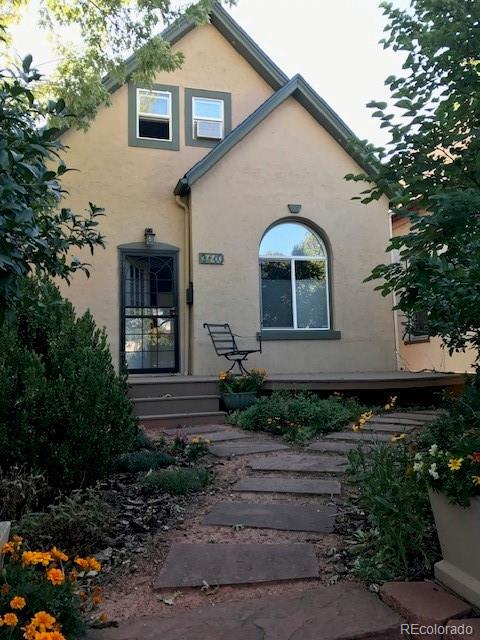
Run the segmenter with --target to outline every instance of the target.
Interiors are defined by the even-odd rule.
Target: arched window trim
[[[276,221],[266,229],[260,241],[258,255],[260,270],[260,305],[262,337],[280,335],[285,338],[290,334],[305,337],[324,337],[328,339],[339,339],[341,334],[337,331],[333,331],[332,324],[331,259],[331,251],[329,242],[323,231],[307,219],[296,216],[283,218]],[[263,306],[262,295],[261,266],[264,261],[291,261],[292,304],[293,326],[285,327],[263,327]],[[296,291],[295,266],[293,262],[302,261],[323,261],[325,265],[325,284],[327,319],[327,327],[298,327],[298,321]],[[289,223],[297,224],[304,227],[317,238],[323,247],[325,256],[262,256],[260,252],[261,244],[269,232],[276,227]]]

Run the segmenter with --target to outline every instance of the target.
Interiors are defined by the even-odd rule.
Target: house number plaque
[[[224,265],[224,254],[220,253],[199,253],[199,264],[218,265]]]

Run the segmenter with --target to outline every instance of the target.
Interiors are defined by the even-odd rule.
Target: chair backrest
[[[221,356],[227,353],[238,351],[237,343],[236,343],[235,338],[228,323],[222,324],[216,324],[204,323],[204,326],[208,331],[217,355]]]

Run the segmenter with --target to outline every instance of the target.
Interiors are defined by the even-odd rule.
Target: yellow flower
[[[471,477],[474,485],[476,486],[480,486],[480,476],[476,475]]]
[[[207,438],[206,437],[204,441],[206,445],[210,445],[211,444],[211,440]]]
[[[458,471],[461,467],[463,462],[463,458],[453,458],[449,460],[448,465],[448,466],[452,472],[454,471]]]
[[[57,568],[52,568],[48,570],[47,575],[47,579],[54,585],[59,585],[63,583],[65,579],[65,577],[64,572]]]
[[[3,623],[7,626],[11,627],[15,627],[18,623],[18,618],[16,614],[12,613],[6,613],[3,617]]]
[[[193,437],[191,440],[191,444],[198,444],[200,439],[198,438],[200,437]]]
[[[355,432],[357,432],[361,430],[361,425],[359,424],[355,424],[352,426],[352,430]]]
[[[14,596],[10,602],[10,607],[13,609],[23,609],[26,605],[26,601],[23,597],[19,596]]]
[[[55,560],[60,561],[67,562],[68,560],[69,559],[67,555],[60,550],[55,547],[53,547],[50,552],[51,555]]]
[[[393,442],[396,442],[404,440],[407,436],[405,433],[400,433],[402,434],[397,434],[391,438],[392,443]]]
[[[384,404],[384,409],[385,411],[389,411],[391,409],[391,405],[390,404],[386,404],[385,406]]]

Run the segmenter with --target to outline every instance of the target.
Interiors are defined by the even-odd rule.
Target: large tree
[[[8,27],[20,19],[25,12],[34,10],[39,5],[39,28],[47,31],[53,42],[57,67],[51,77],[44,78],[41,87],[43,95],[49,98],[63,99],[73,117],[70,124],[86,128],[100,106],[109,104],[110,95],[102,80],[108,74],[113,80],[123,83],[127,76],[126,60],[131,53],[135,52],[138,64],[132,78],[148,86],[158,71],[172,71],[182,66],[184,58],[180,51],[173,52],[169,44],[159,34],[163,26],[183,16],[199,23],[206,22],[215,0],[202,0],[183,2],[176,0],[40,0],[35,4],[30,0],[5,0],[0,6],[0,27],[4,27],[8,36]],[[73,42],[68,40],[68,35],[73,31],[77,37]],[[236,0],[222,0],[227,5],[235,4]]]
[[[450,352],[472,346],[478,351],[480,347],[480,11],[479,0],[411,0],[409,11],[403,11],[386,2],[380,5],[388,19],[382,46],[405,53],[404,73],[400,77],[390,76],[386,81],[391,93],[390,103],[372,101],[369,106],[391,137],[384,149],[361,143],[363,151],[374,168],[373,175],[348,175],[347,179],[367,182],[368,186],[360,195],[365,205],[386,193],[391,200],[394,215],[410,218],[410,233],[393,239],[387,249],[399,251],[401,261],[377,266],[369,279],[382,281],[377,287],[384,296],[395,292],[398,308],[407,315],[407,331],[414,331],[415,316],[421,313],[425,331],[432,336],[440,336]]]

